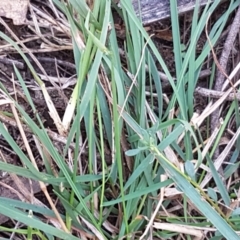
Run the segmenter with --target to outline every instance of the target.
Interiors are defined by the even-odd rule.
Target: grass
[[[0,37],[11,44],[23,58],[40,88],[46,101],[46,106],[57,128],[58,134],[66,139],[62,153],[55,145],[33,101],[28,88],[18,69],[14,67],[15,74],[29,105],[35,116],[35,121],[1,83],[1,106],[10,105],[8,113],[1,111],[2,119],[9,117],[15,121],[24,144],[24,151],[13,138],[3,122],[0,122],[0,131],[2,136],[22,162],[22,166],[16,166],[6,162],[3,156],[0,169],[4,171],[38,181],[48,203],[48,207],[33,201],[26,202],[0,197],[0,213],[25,224],[17,229],[0,226],[1,232],[15,233],[19,238],[38,239],[174,239],[178,236],[185,239],[239,239],[239,208],[233,208],[233,200],[237,201],[237,196],[228,189],[219,175],[216,162],[211,158],[226,130],[232,116],[236,116],[236,129],[239,125],[238,101],[233,101],[228,109],[215,136],[211,134],[210,129],[206,129],[207,134],[203,134],[200,127],[209,117],[216,105],[221,105],[226,94],[198,116],[194,116],[194,93],[204,61],[211,54],[211,48],[207,40],[200,54],[196,54],[196,46],[210,16],[219,5],[219,1],[206,5],[200,16],[197,3],[194,11],[191,29],[191,39],[184,55],[181,49],[180,29],[175,1],[170,1],[175,68],[175,76],[172,75],[149,35],[135,15],[130,2],[126,0],[122,0],[119,12],[125,25],[127,34],[124,44],[125,65],[119,51],[119,45],[114,28],[111,4],[109,0],[96,0],[91,10],[83,0],[78,1],[70,0],[65,4],[58,0],[53,0],[57,11],[62,18],[61,22],[71,39],[77,75],[72,93],[62,118],[59,114],[44,83],[24,53],[26,46],[20,46],[16,43],[17,39],[11,39],[0,31]],[[239,152],[238,129],[217,160],[223,161],[230,151],[234,149],[228,165],[224,170],[224,176],[227,180],[238,168],[237,159]],[[222,33],[231,13],[238,7],[240,0],[230,1],[226,12],[208,28],[209,38],[213,47]],[[156,58],[173,89],[173,93],[165,109],[166,102],[154,57]],[[31,133],[38,153],[33,152],[26,136],[26,126]],[[40,155],[45,171],[40,171],[35,159],[36,154]],[[55,207],[56,199],[63,210]],[[106,153],[110,148],[110,158]]]

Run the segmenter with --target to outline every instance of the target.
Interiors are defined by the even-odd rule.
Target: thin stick
[[[27,151],[30,159],[34,167],[39,171],[39,170],[32,152],[30,147],[20,120],[17,112],[13,102],[10,105],[14,116],[16,120],[19,130],[25,145]],[[65,232],[69,233],[69,231],[66,226],[62,219],[51,198],[44,183],[40,181],[39,182],[40,187],[47,199],[50,205],[58,220],[62,228]]]
[[[147,40],[142,50],[142,54],[140,60],[137,71],[135,75],[131,85],[128,92],[124,102],[121,110],[119,115],[119,119],[121,117],[126,104],[129,96],[131,92],[133,87],[136,83],[136,79],[141,68],[141,65],[143,60],[145,49],[146,48],[149,41],[153,35],[151,35]]]
[[[230,29],[226,40],[223,49],[219,62],[218,62],[209,38],[207,32],[207,23],[205,28],[207,37],[213,53],[214,60],[218,68],[217,74],[216,75],[216,79],[214,87],[214,90],[221,91],[224,81],[224,77],[226,77],[229,81],[231,85],[233,85],[231,81],[225,72],[226,72],[227,61],[228,61],[231,50],[232,50],[233,44],[237,35],[239,31],[240,25],[240,7],[239,7],[236,14]],[[220,110],[217,108],[211,117],[211,131],[215,131],[214,130],[219,121]],[[219,149],[217,147],[214,154],[214,159],[218,158],[219,153]]]
[[[144,232],[140,238],[140,240],[143,240],[146,235],[151,227],[152,227],[154,220],[162,204],[164,196],[164,192],[165,188],[163,188],[165,187],[161,188],[160,197],[159,201],[153,214]],[[161,182],[165,180],[166,180],[167,177],[165,175],[161,175]]]
[[[226,92],[212,90],[200,87],[198,87],[195,89],[195,93],[199,94],[204,97],[209,97],[217,99],[221,98],[224,94]],[[240,101],[240,93],[235,93],[237,94],[231,93],[227,96],[226,100],[228,101],[232,101],[236,99],[239,101]]]

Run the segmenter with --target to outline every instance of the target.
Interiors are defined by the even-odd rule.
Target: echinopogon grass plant
[[[233,204],[238,198],[237,183],[234,194],[230,191],[218,171],[220,162],[229,156],[229,163],[222,174],[226,180],[238,169],[237,161],[240,147],[238,138],[240,118],[237,100],[232,101],[225,111],[225,115],[215,131],[211,132],[208,124],[211,113],[223,104],[231,89],[215,102],[210,102],[203,112],[196,114],[194,95],[204,63],[211,54],[214,46],[218,41],[231,15],[239,7],[240,0],[228,1],[227,6],[220,18],[210,23],[211,16],[219,5],[220,1],[210,2],[200,9],[200,1],[196,1],[189,32],[191,40],[183,47],[178,14],[175,0],[170,0],[172,39],[175,67],[175,73],[170,71],[154,43],[153,38],[146,30],[134,11],[130,0],[121,0],[119,5],[109,0],[95,0],[90,6],[83,0],[52,0],[51,5],[53,15],[52,30],[62,34],[70,47],[74,59],[76,76],[70,84],[52,81],[34,54],[7,26],[3,19],[1,23],[8,30],[0,33],[1,40],[11,45],[27,65],[34,83],[28,85],[20,70],[14,65],[13,70],[12,84],[19,86],[24,97],[24,106],[6,87],[4,82],[0,82],[0,135],[19,159],[18,165],[8,161],[0,151],[0,169],[17,182],[21,182],[22,177],[27,178],[29,182],[37,182],[43,193],[39,199],[23,186],[19,194],[19,200],[0,197],[0,214],[21,223],[15,227],[0,226],[0,232],[18,235],[18,239],[146,239],[239,239],[240,224],[239,208]],[[233,117],[235,121],[236,131],[219,156],[217,160],[213,161],[214,152],[227,129],[228,123]],[[40,91],[44,97],[45,105],[55,129],[47,129],[42,115],[32,97],[35,91]],[[67,89],[70,94],[60,101],[66,101],[64,112],[59,113],[49,92],[49,85],[60,94]],[[116,35],[113,14],[118,14],[125,27],[126,38],[120,43]],[[208,36],[199,54],[197,49],[199,38],[206,33]],[[171,94],[167,96],[163,89],[163,75],[172,90]],[[9,130],[9,123],[18,131],[18,142]],[[208,83],[210,89],[214,76],[215,62],[211,61],[212,74]],[[34,64],[40,64],[38,68],[33,67]],[[239,81],[234,86],[237,90]]]

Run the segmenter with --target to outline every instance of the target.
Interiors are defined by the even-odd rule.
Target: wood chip
[[[168,0],[160,0],[162,1],[156,0],[150,0],[152,1],[146,0],[132,0],[132,3],[137,16],[141,16],[143,24],[145,25],[163,19],[168,18],[170,15],[170,1]],[[179,0],[177,1],[178,7],[178,11],[179,13],[183,13],[188,11],[193,10],[196,4],[196,0]],[[208,0],[200,0],[200,5],[203,6],[207,4]]]
[[[29,0],[1,0],[0,3],[0,16],[3,17],[9,18],[13,20],[13,24],[16,25],[20,25],[24,24],[26,20],[26,16],[29,2]]]

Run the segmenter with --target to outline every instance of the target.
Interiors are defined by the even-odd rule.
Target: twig
[[[200,87],[198,87],[195,89],[195,93],[199,94],[204,97],[209,97],[217,99],[221,98],[224,94],[226,92],[212,90]],[[226,100],[231,101],[235,100],[236,98],[239,102],[240,100],[240,93],[230,93],[226,99]]]
[[[162,204],[164,198],[164,194],[165,188],[163,188],[165,187],[161,188],[160,193],[160,197],[157,205],[155,211],[154,209],[154,213],[153,213],[149,222],[147,225],[147,226],[144,232],[140,238],[140,240],[143,240],[154,223],[155,218]],[[165,175],[161,175],[160,180],[161,182],[165,180],[167,180],[167,176]]]
[[[22,62],[15,60],[10,59],[6,57],[0,57],[0,62],[5,64],[7,65],[11,65],[12,67],[13,63],[18,69],[22,69],[24,68],[24,64]]]
[[[34,167],[39,171],[39,170],[34,157],[31,149],[27,139],[23,128],[20,120],[18,114],[14,105],[14,103],[10,103],[11,109],[15,118],[16,122],[25,146],[28,153],[30,159]],[[69,233],[69,231],[66,226],[59,213],[50,196],[46,187],[45,183],[38,181],[41,189],[42,190],[50,205],[54,213],[62,228],[62,230],[68,233]]]
[[[149,41],[153,35],[149,36],[149,37],[143,47],[141,56],[139,64],[135,75],[131,85],[129,89],[124,102],[121,110],[119,114],[119,118],[121,117],[126,104],[129,96],[132,90],[133,86],[137,84],[136,80],[139,72],[140,72],[141,66],[143,60],[145,48],[146,48]]]
[[[54,141],[61,143],[65,145],[67,144],[67,138],[60,135],[59,134],[48,129],[45,129],[50,138]],[[5,122],[5,123],[10,125],[14,127],[17,127],[17,124],[15,120],[5,115],[0,111],[0,121]],[[32,133],[32,130],[25,125],[23,123],[22,126],[25,132]],[[75,145],[72,141],[69,146],[74,149],[75,147]]]
[[[60,65],[63,65],[64,66],[75,70],[76,68],[75,64],[65,61],[56,59],[57,58],[42,57],[38,57],[36,58],[40,61],[54,63],[56,62],[57,63]]]
[[[160,71],[158,71],[158,74],[161,81],[162,87],[163,88],[171,87],[171,85],[166,74]],[[199,75],[199,79],[202,79],[207,77],[211,75],[211,70],[209,69],[204,69],[206,70],[202,70]],[[125,57],[126,59],[125,53],[121,48],[119,48],[119,52],[120,56]],[[149,72],[149,68],[147,64],[145,64],[145,68],[147,72]],[[130,72],[127,72],[128,76],[133,74],[128,73]],[[132,79],[135,77],[133,75]],[[173,79],[176,80],[176,78]]]

